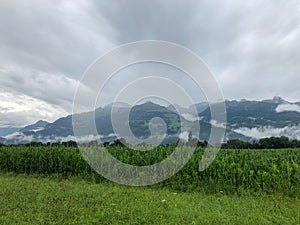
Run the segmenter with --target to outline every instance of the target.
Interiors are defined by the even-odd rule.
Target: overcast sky
[[[150,39],[170,41],[185,46],[199,55],[207,64],[213,72],[222,89],[226,99],[268,99],[278,95],[290,101],[300,101],[300,0],[257,0],[247,1],[233,0],[221,1],[217,0],[173,1],[154,0],[118,1],[94,1],[84,0],[80,1],[36,0],[21,1],[17,0],[5,0],[0,2],[0,126],[19,125],[28,124],[40,119],[52,121],[59,117],[71,113],[74,94],[79,80],[86,69],[94,60],[116,46],[129,42]],[[119,88],[124,84],[115,82],[111,87]],[[108,88],[106,95],[110,93]]]

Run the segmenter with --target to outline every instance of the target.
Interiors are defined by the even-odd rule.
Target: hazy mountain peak
[[[36,122],[35,125],[46,125],[50,122],[48,122],[44,120],[40,120]]]
[[[288,103],[288,102],[279,96],[274,96],[272,100],[274,103],[280,104],[284,103]]]
[[[44,128],[49,124],[49,122],[42,120],[37,121],[36,123],[26,126],[19,131],[21,132],[36,131],[42,130]]]
[[[123,102],[114,102],[116,103],[111,103],[107,105],[105,105],[103,109],[108,109],[112,108],[113,104],[115,106],[113,107],[120,108],[131,108],[131,105],[127,103]],[[101,108],[100,106],[99,108]]]
[[[135,105],[134,108],[138,108],[136,107],[141,108],[147,109],[156,108],[165,108],[165,107],[159,104],[154,103],[151,101],[146,101],[146,102],[139,104]]]

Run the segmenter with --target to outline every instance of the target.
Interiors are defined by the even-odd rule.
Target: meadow
[[[259,224],[298,225],[300,220],[300,199],[288,197],[281,194],[257,194],[227,195],[223,193],[211,194],[206,194],[202,192],[176,192],[168,188],[131,187],[114,184],[108,182],[100,183],[88,182],[77,177],[71,177],[62,180],[49,176],[43,178],[30,175],[16,175],[7,174],[0,176],[0,224],[105,224],[176,224],[180,225],[191,224],[251,224],[255,225]]]

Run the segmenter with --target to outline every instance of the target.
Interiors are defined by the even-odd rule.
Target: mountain
[[[38,121],[34,124],[26,126],[23,128],[19,130],[19,131],[23,133],[30,132],[36,132],[44,129],[49,123],[49,122],[41,120]]]
[[[157,117],[162,119],[167,125],[167,133],[170,134],[176,134],[181,131],[180,130],[180,116],[176,113],[172,111],[171,111],[165,107],[155,104],[151,102],[147,102],[141,105],[134,106],[131,110],[129,118],[129,123],[133,133],[135,136],[146,137],[150,135],[151,134],[149,128],[149,123],[151,119]]]
[[[284,135],[293,138],[300,139],[300,106],[296,103],[291,103],[279,97],[275,97],[270,100],[256,101],[240,100],[226,101],[227,120],[225,140],[234,139],[239,139],[247,141],[267,136],[279,136]],[[181,120],[193,127],[195,127],[200,124],[200,140],[208,140],[212,126],[216,127],[220,126],[212,120],[209,105],[204,102],[185,108],[178,106],[171,106],[165,107],[151,102],[147,102],[142,104],[133,106],[122,103],[115,104],[114,115],[117,120],[114,125],[121,127],[125,125],[129,114],[129,126],[133,134],[140,139],[148,138],[151,134],[149,125],[153,118],[160,118],[165,122],[166,126],[167,140],[176,140],[181,134]],[[3,135],[4,143],[22,143],[30,141],[40,141],[44,142],[53,141],[65,141],[73,139],[72,114],[66,117],[60,118],[52,123],[41,121],[23,128],[13,134]],[[95,122],[98,134],[102,142],[115,140],[117,134],[114,131],[112,121],[112,104],[102,108],[98,108],[93,112],[87,112],[75,115],[83,137],[86,136],[87,139],[82,139],[88,141],[91,135],[87,132],[85,132],[91,123]],[[95,117],[93,122],[86,119],[94,112]],[[191,113],[191,107],[195,107],[198,113],[196,116]],[[118,135],[126,138],[122,131]],[[163,129],[160,125],[156,125],[159,129]]]
[[[22,128],[18,127],[3,127],[5,128],[0,128],[0,136],[5,136],[11,134],[20,130]]]
[[[6,139],[2,137],[0,137],[0,144],[3,143],[7,142],[6,141]]]
[[[240,100],[242,101],[226,101],[227,121],[227,129],[231,130],[254,139],[273,136],[286,136],[295,139],[300,139],[300,106],[296,103],[291,103],[279,97],[275,97],[271,100],[255,101]],[[203,121],[207,122],[211,120],[210,110],[209,108],[199,114]]]
[[[279,106],[285,104],[294,105],[283,100],[279,101],[276,97],[276,99],[267,101],[226,101],[227,121],[227,125],[230,129],[234,129],[239,127],[243,127],[252,128],[263,126],[268,126],[276,128],[282,128],[288,126],[294,126],[299,125],[300,121],[300,113],[296,111],[291,111],[287,109],[282,111],[278,111]],[[208,108],[198,115],[203,118],[204,121],[211,121],[210,109]]]

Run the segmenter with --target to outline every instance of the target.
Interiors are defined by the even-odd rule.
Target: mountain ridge
[[[291,132],[296,129],[300,122],[300,113],[295,106],[298,103],[291,103],[277,96],[272,99],[259,101],[251,100],[225,100],[227,115],[226,135],[225,140],[234,139],[239,139],[249,141],[257,138],[253,133],[265,132],[265,136],[271,130],[276,131],[275,136],[285,132],[289,135],[288,131]],[[181,106],[162,106],[156,103],[150,102],[146,102],[132,107],[125,103],[119,103],[115,105],[117,116],[123,118],[126,112],[130,111],[129,116],[129,124],[133,134],[141,139],[146,138],[150,136],[149,123],[152,118],[158,117],[163,119],[167,126],[167,134],[170,136],[180,136],[180,119],[195,125],[199,122],[202,132],[199,136],[199,140],[206,140],[209,138],[211,127],[216,126],[211,119],[209,103],[201,102],[194,105],[198,113],[197,115],[189,115],[191,106],[188,108],[181,107],[180,110],[186,115],[180,115],[176,108]],[[11,134],[2,137],[1,142],[8,143],[28,142],[29,140],[47,142],[74,139],[72,124],[72,115],[60,118],[51,123],[44,121],[39,121],[34,124],[26,126],[18,131],[15,136]],[[95,118],[97,130],[100,137],[101,141],[110,141],[117,136],[114,132],[111,121],[111,117],[112,103],[102,108],[100,107],[95,110]],[[83,122],[90,112],[86,112],[78,115]],[[300,133],[294,131],[295,134],[291,134],[293,138],[300,139]],[[283,105],[286,106],[279,112],[278,107]],[[82,123],[82,129],[85,129],[86,124]]]

